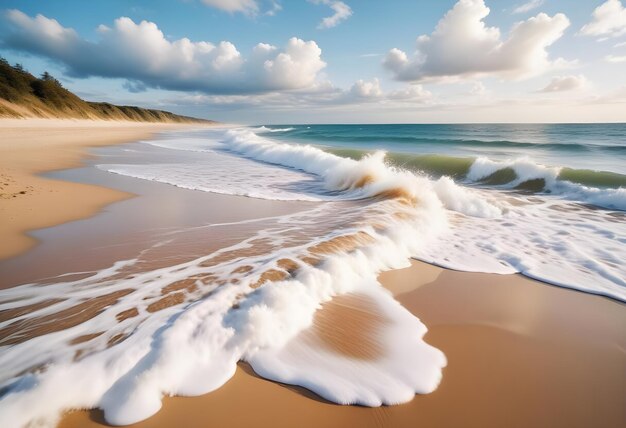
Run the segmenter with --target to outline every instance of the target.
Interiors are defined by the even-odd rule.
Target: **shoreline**
[[[131,194],[103,187],[60,180],[44,176],[45,173],[77,167],[89,156],[88,149],[101,146],[121,144],[148,138],[160,131],[185,128],[195,128],[210,125],[85,120],[63,119],[0,119],[0,131],[3,136],[0,148],[0,260],[14,257],[34,247],[38,242],[29,232],[92,216],[112,203],[132,197]]]
[[[604,297],[552,286],[517,275],[498,275],[452,271],[414,260],[410,267],[381,273],[380,280],[401,304],[424,322],[429,330],[425,337],[426,342],[444,351],[448,359],[441,385],[432,394],[416,395],[410,403],[374,408],[336,405],[299,386],[282,384],[261,378],[246,363],[240,362],[234,376],[224,386],[209,394],[193,397],[164,397],[162,408],[155,416],[131,426],[137,428],[153,428],[178,425],[201,428],[209,421],[219,421],[233,427],[262,426],[289,427],[297,425],[305,428],[354,426],[369,427],[503,427],[615,427],[625,422],[620,400],[626,392],[626,380],[614,375],[626,365],[626,316],[625,305]],[[109,426],[98,409],[70,411],[61,420],[58,428],[98,427]]]
[[[408,404],[372,408],[333,405],[301,387],[273,382],[259,377],[244,363],[240,363],[235,376],[219,389],[201,397],[165,397],[162,411],[133,427],[189,426],[202,428],[209,422],[236,427],[267,426],[339,427],[344,426],[380,427],[449,426],[480,427],[614,427],[625,422],[620,399],[626,395],[626,380],[615,375],[626,367],[626,315],[625,304],[608,298],[550,285],[521,276],[472,273],[450,270],[412,260],[411,267],[381,273],[380,280],[402,305],[425,323],[429,330],[425,337],[426,342],[442,350],[450,360],[439,389],[429,395],[418,395]],[[0,259],[6,272],[28,268],[48,274],[71,272],[69,266],[83,266],[80,256],[97,263],[89,269],[120,259],[120,249],[109,242],[93,241],[96,237],[111,234],[124,235],[121,221],[145,226],[149,232],[181,223],[190,226],[211,220],[206,216],[216,204],[226,211],[218,215],[225,216],[264,209],[289,212],[304,204],[274,202],[174,188],[169,185],[107,174],[86,167],[52,174],[56,179],[33,177],[78,187],[101,198],[103,194],[97,189],[117,195],[140,195],[110,207],[105,214],[95,215],[102,207],[82,216],[83,221],[62,224],[47,230],[38,249],[8,261]],[[100,410],[80,410],[66,414],[58,426],[66,428],[104,426]],[[88,143],[69,150],[71,165],[79,166],[91,156],[85,151],[89,147],[129,142],[125,133],[118,142]],[[146,214],[162,206],[164,201],[180,210],[164,223],[167,212],[154,212],[155,224],[148,230]],[[101,251],[83,246],[90,241],[111,247]],[[179,216],[191,206],[195,207],[193,220]],[[97,150],[108,155],[122,149],[113,147]],[[77,200],[68,197],[66,209],[73,210]],[[149,135],[155,131],[133,129],[128,132]],[[43,255],[57,252],[52,263]],[[67,266],[55,262],[68,258]],[[173,204],[173,198],[186,199]],[[95,235],[82,235],[91,229]],[[41,259],[54,267],[43,266]]]

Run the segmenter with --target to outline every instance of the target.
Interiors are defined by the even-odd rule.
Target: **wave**
[[[478,167],[481,161],[490,159],[483,157],[479,158],[473,157],[459,157],[436,154],[418,155],[405,153],[389,152],[386,159],[393,165],[415,171],[423,171],[436,177],[445,175],[458,180],[463,180],[467,178],[471,168],[474,164]],[[558,179],[589,186],[606,187],[626,187],[626,175],[613,172],[559,167]],[[330,148],[324,149],[339,156],[358,159],[371,151],[356,149]],[[504,184],[516,178],[511,175],[509,180],[494,178],[497,184]],[[523,161],[532,162],[527,158],[520,158],[518,164]],[[536,169],[542,166],[536,163]],[[503,165],[501,169],[505,169],[508,165]],[[478,159],[482,160],[476,163]]]
[[[430,393],[438,386],[446,360],[442,352],[424,342],[425,326],[391,297],[376,280],[379,271],[405,266],[410,256],[436,238],[447,226],[445,211],[427,179],[384,166],[382,153],[356,161],[340,158],[312,147],[300,147],[271,143],[246,131],[227,131],[227,147],[266,161],[286,163],[321,175],[328,190],[358,193],[369,200],[327,204],[271,221],[250,238],[191,261],[145,272],[147,250],[137,259],[120,262],[87,278],[45,285],[33,284],[2,291],[0,309],[20,313],[23,308],[40,308],[15,320],[0,321],[0,329],[18,329],[19,334],[10,335],[11,344],[0,356],[0,388],[5,391],[0,403],[0,426],[54,423],[61,411],[72,408],[102,408],[107,422],[117,425],[136,423],[159,411],[163,395],[199,395],[218,389],[234,374],[238,360],[248,361],[257,372],[268,378],[305,386],[334,403],[373,406],[397,404],[411,400],[416,393]],[[328,336],[313,328],[316,314],[339,297],[351,299],[350,306],[371,314],[372,330],[368,334],[361,318],[359,330],[368,340],[357,345],[366,349],[365,355],[355,354],[329,342]],[[32,329],[40,319],[73,311],[84,302],[105,301],[84,323],[38,336]],[[187,238],[194,242],[216,236],[193,229]],[[157,245],[179,250],[182,244],[168,239]]]
[[[520,158],[504,161],[495,161],[486,157],[466,158],[443,155],[418,155],[392,152],[387,154],[386,158],[392,165],[413,171],[421,171],[435,177],[448,176],[459,182],[469,183],[535,192],[546,192],[583,203],[586,203],[609,209],[626,210],[626,175],[605,171],[544,166],[535,162],[528,158]],[[370,152],[364,150],[327,148],[328,151],[337,155],[356,159]]]
[[[254,133],[255,132],[263,133],[267,133],[286,132],[292,131],[296,128],[291,127],[283,128],[274,128],[263,126],[255,128],[253,128]]]
[[[366,128],[362,130],[354,127],[332,130],[326,130],[318,126],[314,128],[289,127],[290,135],[299,139],[322,143],[326,142],[335,143],[378,143],[383,144],[396,143],[400,145],[427,146],[459,146],[467,148],[498,148],[521,149],[535,148],[551,150],[556,150],[582,153],[587,152],[606,151],[611,152],[615,151],[623,153],[625,148],[623,144],[613,144],[605,142],[601,144],[564,142],[554,143],[546,142],[538,143],[527,141],[518,141],[499,138],[483,138],[479,139],[463,138],[422,136],[417,132],[403,135],[395,130],[388,132],[374,130]]]
[[[227,149],[256,160],[298,169],[321,177],[327,190],[340,191],[345,199],[371,198],[383,195],[401,196],[404,200],[416,201],[427,196],[451,211],[465,216],[451,228],[452,235],[473,237],[464,246],[442,239],[446,244],[439,256],[433,257],[433,247],[419,252],[421,259],[457,269],[504,273],[517,272],[555,284],[624,299],[626,283],[612,256],[607,255],[603,248],[612,248],[615,241],[622,239],[618,229],[622,218],[609,212],[588,212],[582,218],[578,209],[568,201],[625,210],[625,189],[603,189],[591,188],[559,179],[560,169],[543,166],[526,159],[498,162],[483,158],[473,159],[463,181],[480,185],[477,189],[460,185],[449,177],[432,178],[389,163],[389,155],[382,152],[365,153],[362,157],[340,157],[309,145],[281,143],[261,137],[246,129],[228,130],[223,136]],[[520,237],[515,236],[516,230],[523,230],[531,216],[535,225]],[[475,259],[468,264],[464,259],[470,257],[466,251],[475,248]],[[500,229],[496,238],[484,233],[492,227]],[[536,261],[543,259],[561,267],[557,269]],[[514,203],[507,201],[508,195],[501,190],[515,190],[511,197]],[[580,255],[582,242],[588,248]],[[550,249],[543,248],[547,242],[552,242]],[[564,239],[560,237],[573,235],[577,238]],[[517,246],[509,246],[508,241],[516,242]]]
[[[399,192],[410,200],[415,198],[415,188],[424,189],[437,196],[446,208],[469,215],[489,217],[496,216],[501,210],[479,197],[470,189],[458,185],[446,177],[441,177],[435,181],[414,174],[404,165],[394,165],[394,155],[381,151],[375,152],[351,151],[347,157],[345,151],[333,150],[323,150],[315,146],[277,142],[258,135],[251,128],[237,128],[206,131],[207,141],[203,144],[201,139],[184,137],[171,140],[144,141],[151,145],[174,150],[211,153],[211,164],[194,165],[187,163],[183,165],[160,164],[156,165],[99,165],[98,167],[113,173],[162,182],[189,189],[276,200],[328,201],[361,199]],[[309,177],[298,177],[288,170],[266,169],[258,161],[305,172]],[[223,153],[231,153],[251,159],[256,163],[241,164],[237,158],[225,157]],[[322,183],[311,182],[313,176],[319,178]],[[278,185],[294,181],[295,185]]]
[[[354,199],[372,197],[388,194],[397,194],[410,201],[417,200],[417,194],[427,194],[436,195],[446,208],[469,215],[490,217],[496,215],[501,211],[482,199],[469,189],[464,189],[445,177],[434,183],[425,177],[418,176],[404,169],[395,168],[386,162],[386,153],[382,151],[366,154],[359,160],[340,157],[312,146],[278,143],[261,137],[246,129],[227,130],[225,142],[229,150],[234,151],[247,157],[277,165],[286,166],[313,174],[322,178],[328,191],[342,191],[344,199]]]
[[[536,192],[546,192],[572,200],[611,209],[626,210],[626,188],[620,187],[626,184],[626,176],[612,173],[569,169],[563,175],[563,169],[556,167],[549,167],[538,164],[527,158],[516,159],[508,161],[494,161],[480,156],[472,164],[465,178],[469,181],[501,186],[512,189],[526,190]],[[564,179],[564,176],[581,181],[611,185],[619,184],[620,188],[594,188]]]
[[[230,149],[254,159],[295,168],[318,175],[324,179],[328,188],[342,190],[353,197],[356,190],[363,197],[372,197],[400,188],[414,200],[425,195],[436,198],[447,210],[464,215],[451,229],[449,236],[457,236],[458,242],[441,238],[442,251],[438,252],[433,246],[419,251],[419,258],[455,269],[505,273],[519,272],[531,277],[555,284],[622,299],[626,298],[626,283],[615,255],[606,254],[605,248],[613,248],[616,241],[626,242],[619,230],[622,217],[608,212],[591,210],[582,216],[579,208],[569,202],[590,204],[611,209],[626,210],[626,189],[604,189],[588,187],[560,179],[561,169],[541,165],[525,158],[502,162],[481,158],[470,160],[464,182],[479,184],[480,188],[468,188],[445,176],[433,179],[386,162],[389,156],[383,152],[366,153],[358,160],[357,156],[340,158],[308,145],[278,143],[255,135],[246,130],[230,130],[225,138]],[[592,174],[593,179],[615,178],[611,173]],[[516,190],[510,202],[501,190]],[[458,160],[451,167],[466,166],[469,162]],[[442,157],[436,157],[434,163],[443,164]],[[527,221],[533,223],[528,231]],[[494,235],[487,233],[492,227]]]

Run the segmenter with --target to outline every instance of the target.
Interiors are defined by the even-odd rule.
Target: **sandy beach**
[[[0,9],[0,428],[205,427],[252,428],[626,428],[626,113],[626,1],[458,0],[389,3],[328,0],[213,0],[170,2],[30,2],[6,0]]]
[[[626,389],[623,373],[626,366],[626,312],[621,302],[537,282],[521,276],[455,272],[413,260],[411,267],[382,273],[380,280],[399,302],[429,327],[425,340],[443,351],[449,359],[441,385],[433,394],[417,395],[409,404],[372,408],[335,405],[300,387],[271,382],[257,376],[248,364],[241,362],[234,377],[217,391],[197,397],[166,397],[161,412],[134,427],[163,427],[177,424],[200,427],[211,421],[235,427],[251,426],[361,426],[502,427],[616,427],[625,421],[622,402]],[[38,172],[75,166],[86,159],[86,147],[127,142],[143,138],[165,127],[53,122],[48,129],[39,124],[36,132],[19,122],[9,127],[13,150],[4,147],[3,170],[15,180],[14,190],[32,182],[33,192],[3,200],[15,220],[2,224],[11,240],[4,241],[5,255],[23,254],[0,263],[2,288],[74,271],[103,268],[124,257],[130,257],[159,230],[183,226],[193,228],[207,221],[216,222],[284,214],[305,209],[307,204],[269,201],[177,189],[170,186],[109,175],[91,168],[69,170],[53,180],[34,176]],[[378,351],[362,332],[375,327],[378,315],[367,303],[339,300],[317,312],[318,326],[312,333],[345,355],[376,357]],[[199,243],[217,239],[224,246],[227,238],[251,232],[241,226],[202,238],[196,231],[173,246],[150,255],[151,268],[192,259],[209,250]],[[60,314],[53,323],[21,331],[27,335],[40,335],[68,327],[97,314],[97,304],[78,318]],[[100,410],[70,412],[59,422],[61,427],[107,426]],[[58,224],[37,234],[42,244],[27,253],[23,230]],[[40,207],[62,200],[67,195],[54,218]],[[166,210],[153,215],[165,202],[178,208],[170,215]],[[101,211],[108,203],[124,200],[129,193],[137,196]],[[346,326],[324,339],[325,331],[337,325]],[[40,217],[25,217],[19,209],[40,212]],[[99,156],[120,153],[117,148],[101,149]],[[193,217],[179,215],[193,205]],[[76,132],[94,134],[94,139],[78,137]],[[28,141],[28,146],[16,148],[18,141]],[[88,248],[88,242],[100,242],[96,248]],[[44,140],[52,149],[42,150]],[[64,175],[75,182],[58,180]],[[54,129],[56,138],[46,138]],[[79,223],[70,220],[89,217]]]
[[[30,230],[43,228],[89,216],[111,203],[131,196],[109,189],[50,179],[40,175],[46,172],[75,167],[88,155],[87,148],[133,141],[148,137],[159,131],[184,127],[186,125],[127,122],[46,119],[0,119],[0,208],[0,258],[6,258],[22,253],[35,245],[36,241],[26,233]]]
[[[551,286],[514,275],[505,276],[456,272],[415,261],[410,268],[387,272],[381,275],[382,283],[393,292],[398,300],[430,327],[425,340],[445,351],[449,361],[441,386],[432,394],[419,396],[405,405],[372,408],[334,405],[301,388],[267,381],[255,375],[248,365],[241,363],[234,377],[222,388],[205,396],[165,398],[162,410],[155,416],[132,427],[161,427],[177,425],[201,427],[210,422],[234,427],[265,426],[341,427],[346,426],[379,427],[530,427],[616,427],[624,424],[623,398],[626,392],[626,379],[618,374],[624,372],[626,343],[626,312],[623,304],[607,299]],[[99,410],[69,413],[59,425],[65,428],[107,426]]]

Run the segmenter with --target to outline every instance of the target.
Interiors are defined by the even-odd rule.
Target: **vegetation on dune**
[[[29,117],[67,118],[113,120],[126,120],[142,122],[212,122],[207,120],[177,115],[170,112],[131,106],[119,106],[104,102],[87,102],[63,87],[61,83],[46,71],[39,79],[28,72],[19,64],[12,65],[5,59],[0,56],[0,117],[24,118]]]

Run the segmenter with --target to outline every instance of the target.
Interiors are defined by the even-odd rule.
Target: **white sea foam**
[[[506,184],[510,187],[515,187],[526,181],[536,179],[545,179],[547,187],[551,185],[555,182],[560,171],[560,168],[543,166],[535,163],[528,158],[522,158],[504,161],[494,161],[484,157],[479,157],[473,162],[468,173],[467,178],[471,181],[479,181],[487,178],[497,172],[506,168],[512,169],[516,175],[516,179]]]
[[[499,215],[500,209],[486,201],[472,190],[458,186],[450,179],[445,177],[434,183],[426,178],[387,165],[385,161],[385,152],[380,151],[364,156],[360,161],[336,156],[309,145],[281,144],[258,136],[246,129],[233,129],[226,132],[227,148],[250,158],[278,165],[287,166],[314,174],[323,178],[327,189],[349,191],[344,197],[350,198],[374,196],[387,190],[401,188],[410,193],[427,194],[431,197],[437,195],[446,208],[473,216],[490,217]],[[357,185],[365,176],[371,180],[368,185],[361,188]]]
[[[528,158],[520,158],[504,161],[496,161],[483,157],[479,157],[472,164],[466,178],[471,182],[479,182],[488,178],[497,172],[506,169],[511,169],[515,174],[515,179],[498,187],[513,189],[531,180],[544,180],[543,190],[564,199],[592,204],[601,207],[626,211],[626,188],[598,188],[590,187],[560,179],[559,175],[561,171],[561,167],[550,167],[539,164]]]
[[[438,197],[448,209],[462,213],[469,216],[489,218],[496,218],[502,216],[502,210],[496,204],[477,194],[475,190],[462,187],[458,185],[450,178],[444,176],[434,182],[433,187]]]
[[[283,160],[320,173],[328,190],[371,195],[399,187],[419,201],[415,208],[385,198],[366,204],[323,205],[308,212],[281,218],[274,229],[266,228],[248,240],[191,262],[123,277],[118,273],[137,261],[122,262],[89,278],[42,286],[28,285],[7,290],[2,295],[1,311],[45,301],[57,295],[67,299],[1,324],[58,313],[90,298],[122,290],[134,290],[91,319],[76,326],[34,338],[5,349],[0,356],[0,386],[10,389],[0,402],[0,425],[10,427],[32,423],[53,424],[61,411],[69,408],[102,407],[108,423],[129,424],[146,418],[160,410],[162,395],[197,395],[217,389],[233,375],[236,362],[243,359],[267,377],[305,385],[321,395],[341,403],[370,405],[393,404],[410,400],[416,392],[429,392],[436,388],[446,361],[442,353],[421,340],[427,328],[392,299],[376,280],[378,271],[403,266],[416,249],[431,242],[447,225],[441,204],[425,178],[385,168],[381,153],[358,162],[335,157],[318,149],[264,144],[256,150],[240,141],[236,149],[274,161]],[[297,356],[280,350],[300,348],[298,334],[311,325],[316,310],[335,295],[354,293],[367,293],[380,304],[380,309],[387,318],[382,357],[352,366],[350,358],[331,351],[311,349],[300,366]],[[315,267],[299,262],[300,268],[292,279],[267,283],[256,290],[250,286],[266,269],[275,268],[279,259],[305,253],[310,246],[333,237],[365,232],[371,239],[352,251],[323,255]],[[238,279],[237,284],[201,286],[183,302],[152,314],[145,308],[162,297],[161,290],[170,283],[208,273],[218,278]],[[316,230],[321,218],[347,225],[291,247],[285,245],[289,230]],[[222,254],[251,247],[253,242],[262,238],[275,242],[273,249],[254,256],[210,263]],[[71,340],[95,332],[105,332],[89,341],[90,354],[75,362],[74,355],[82,345]],[[135,307],[140,315],[118,322],[116,314]],[[113,347],[106,346],[118,333],[131,335]],[[41,373],[22,375],[25,369],[47,363]],[[246,275],[234,273],[243,265],[253,268]],[[385,225],[384,229],[367,226],[369,221]]]
[[[626,218],[622,213],[588,208],[577,204],[546,196],[513,196],[502,191],[488,190],[485,198],[497,199],[505,208],[501,217],[488,219],[455,215],[449,231],[441,236],[434,245],[417,251],[420,259],[458,270],[506,274],[517,272],[549,283],[607,296],[626,301],[626,268],[622,260],[626,260]]]
[[[294,354],[288,360],[270,359],[271,354],[287,358],[279,349],[298,347],[297,334],[310,325],[319,304],[338,294],[357,291],[370,294],[379,302],[390,319],[384,358],[359,365],[361,370],[344,371],[349,362],[332,352],[311,350],[306,359],[315,358],[324,372],[307,372],[310,361],[291,371],[290,382],[304,385],[329,398],[336,397],[339,402],[372,405],[407,401],[417,392],[430,392],[438,384],[445,361],[443,354],[420,340],[427,328],[398,304],[376,282],[376,271],[400,265],[416,244],[397,242],[409,230],[417,232],[416,226],[431,225],[432,218],[411,224],[400,222],[393,235],[380,235],[375,243],[358,251],[331,256],[318,268],[303,264],[296,278],[266,285],[255,291],[248,286],[255,278],[254,273],[237,284],[212,289],[211,297],[179,305],[149,315],[145,311],[146,303],[154,300],[163,286],[206,270],[201,263],[219,255],[215,254],[185,264],[143,273],[130,278],[105,281],[133,260],[99,273],[98,280],[88,279],[39,287],[25,286],[10,290],[2,309],[28,304],[61,295],[70,299],[39,311],[35,315],[48,314],[66,308],[83,299],[122,289],[135,288],[134,292],[92,319],[78,326],[36,338],[9,348],[0,356],[2,385],[14,383],[14,391],[0,400],[0,424],[7,427],[21,426],[30,422],[53,424],[62,409],[101,406],[109,423],[128,424],[145,419],[159,410],[163,395],[198,395],[217,389],[233,375],[237,361],[243,359],[269,378],[284,379],[287,364],[298,365]],[[288,248],[277,254],[219,264],[210,268],[211,273],[226,276],[243,263],[255,266],[261,271],[285,253],[291,255],[299,248]],[[90,344],[101,350],[79,361],[71,361],[76,348],[67,343],[77,336],[103,330],[107,332]],[[141,316],[119,323],[115,322],[115,313],[138,306]],[[122,343],[107,349],[104,344],[116,333],[129,331],[134,333]],[[43,361],[50,365],[39,375],[19,376],[22,370]],[[283,219],[282,224],[298,221],[293,217]],[[243,243],[222,251],[246,247]],[[241,301],[240,308],[234,309],[234,303]]]
[[[271,128],[264,126],[260,126],[262,127],[253,128],[254,132],[259,133],[269,133],[284,132],[288,132],[293,130],[296,129],[292,127],[282,128]]]
[[[626,189],[596,189],[557,179],[561,168],[542,166],[525,157],[508,161],[493,161],[487,158],[478,158],[471,167],[467,181],[479,182],[506,168],[512,169],[517,178],[505,184],[481,190],[460,185],[446,176],[434,181],[386,166],[384,152],[375,152],[359,161],[335,156],[308,145],[279,143],[257,135],[246,128],[221,130],[212,136],[212,141],[223,141],[223,149],[253,159],[297,169],[320,177],[326,190],[345,190],[337,197],[346,199],[371,196],[407,182],[416,182],[421,194],[437,198],[455,219],[449,232],[432,247],[420,249],[416,255],[421,259],[459,270],[500,273],[521,273],[548,282],[626,300],[624,267],[615,260],[626,259],[625,246],[617,244],[626,242],[623,216],[577,206],[578,201],[616,209],[625,209]],[[527,181],[542,178],[549,193],[510,197],[506,192]],[[363,176],[373,177],[372,183],[365,188],[354,188]],[[188,150],[184,144],[173,145],[180,150]],[[523,205],[513,205],[512,199]]]
[[[278,168],[221,152],[202,150],[202,154],[192,161],[173,163],[145,164],[100,164],[98,168],[117,174],[170,184],[182,188],[225,194],[238,195],[271,200],[287,200],[320,201],[333,199],[332,195],[328,195],[318,177],[291,169]]]
[[[264,138],[245,128],[207,130],[207,141],[195,136],[171,134],[174,138],[145,141],[150,145],[169,149],[196,152],[200,155],[191,162],[169,164],[97,165],[102,169],[110,172],[174,185],[182,188],[276,200],[332,201],[365,198],[399,187],[409,192],[415,192],[415,186],[403,184],[417,182],[422,192],[435,191],[446,208],[470,215],[491,217],[499,215],[500,209],[485,200],[471,189],[460,187],[446,177],[434,183],[422,177],[388,166],[385,161],[385,152],[381,151],[366,156],[358,161],[333,155],[313,146],[280,143]],[[368,186],[359,186],[364,177],[368,177]],[[266,163],[289,168],[277,168]]]

